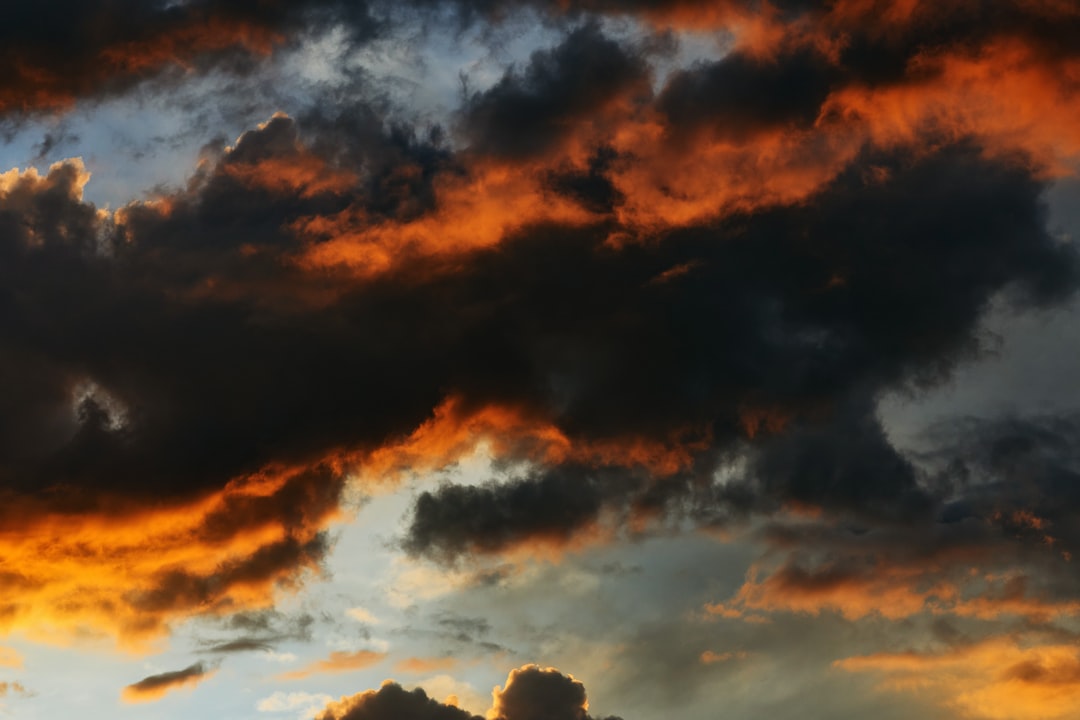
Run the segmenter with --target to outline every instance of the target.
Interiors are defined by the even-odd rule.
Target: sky
[[[0,49],[0,717],[181,720],[863,720],[1063,720],[1080,716],[1080,425],[1080,4],[1064,0],[41,0],[5,9]]]

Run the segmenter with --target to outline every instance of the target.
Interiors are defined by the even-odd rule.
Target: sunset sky
[[[1063,0],[15,0],[0,13],[0,719],[293,720],[1069,720],[1080,715],[1080,1]]]

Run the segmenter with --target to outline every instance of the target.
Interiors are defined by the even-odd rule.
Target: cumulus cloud
[[[487,713],[488,720],[591,720],[584,685],[553,668],[542,668],[533,664],[511,671],[504,687],[497,687],[493,692],[493,705]],[[408,691],[392,681],[387,681],[378,691],[370,690],[329,705],[318,720],[379,720],[406,717],[422,720],[479,720],[479,716],[475,716],[452,705],[440,703],[428,697],[423,688]]]

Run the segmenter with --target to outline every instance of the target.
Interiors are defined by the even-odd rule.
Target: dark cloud
[[[862,508],[906,498],[918,504],[919,491],[880,433],[871,411],[876,392],[910,383],[932,383],[977,349],[976,328],[987,302],[1007,290],[1019,305],[1052,303],[1068,295],[1076,281],[1076,256],[1045,232],[1040,184],[1020,164],[983,158],[978,148],[961,142],[912,161],[899,154],[867,153],[809,202],[668,232],[661,242],[612,250],[604,246],[612,226],[526,228],[495,249],[476,251],[444,267],[438,258],[419,257],[361,284],[305,272],[288,258],[306,250],[288,230],[300,217],[330,215],[379,196],[381,185],[357,184],[345,154],[327,159],[302,143],[292,120],[278,118],[244,136],[235,148],[166,205],[131,206],[118,234],[78,197],[79,169],[60,165],[45,178],[18,180],[3,197],[6,366],[20,387],[6,396],[5,416],[24,418],[0,434],[7,460],[0,476],[14,490],[37,492],[60,486],[86,489],[183,496],[273,463],[309,463],[339,449],[371,447],[415,429],[445,397],[458,395],[468,407],[523,406],[583,444],[644,438],[665,440],[693,427],[718,450],[744,442],[747,418],[770,413],[791,418],[783,437],[757,436],[765,495]],[[432,547],[436,519],[506,538],[478,543],[493,548],[515,537],[591,522],[605,499],[644,487],[642,478],[606,479],[619,473],[566,466],[497,489],[441,491],[424,496],[415,548]],[[282,516],[302,525],[336,505],[341,481],[330,465],[298,474],[271,498],[252,498],[226,512],[258,522]],[[429,152],[418,141],[386,156],[388,163]],[[492,511],[492,519],[458,517],[471,508]],[[660,284],[652,281],[678,267],[693,268]]]
[[[258,651],[268,651],[272,650],[274,646],[263,640],[256,638],[241,638],[213,645],[206,648],[204,652],[218,654],[227,654]]]
[[[13,8],[0,32],[2,80],[0,84],[0,115],[65,109],[79,99],[94,100],[128,90],[140,82],[167,74],[178,82],[188,70],[205,71],[216,66],[240,72],[281,45],[293,42],[300,35],[340,22],[359,38],[372,35],[375,25],[365,2],[347,3],[336,0],[306,0],[302,2],[239,0],[195,0],[183,3],[143,2],[139,0],[94,0],[90,2],[50,0],[38,6]]]
[[[413,554],[444,554],[449,557],[465,554],[497,551],[528,540],[551,540],[559,544],[567,542],[577,530],[597,520],[604,503],[604,489],[588,469],[561,468],[534,476],[480,486],[444,485],[434,492],[424,492],[416,502],[404,549]]]
[[[494,694],[494,704],[487,717],[497,720],[593,720],[587,712],[588,707],[584,685],[553,668],[543,669],[533,664],[511,671],[504,688],[498,688]],[[478,720],[478,716],[474,716],[456,707],[440,703],[428,697],[423,688],[407,691],[396,683],[388,681],[377,691],[371,690],[331,704],[316,720],[385,720],[405,718],[412,720]]]
[[[406,717],[410,720],[478,720],[478,716],[474,716],[456,707],[440,703],[428,697],[422,689],[418,688],[412,691],[407,691],[396,683],[387,682],[377,691],[370,691],[352,696],[332,705],[320,715],[316,716],[318,720],[388,720]]]
[[[964,418],[934,426],[927,432],[925,440],[930,446],[919,457],[937,471],[952,491],[950,500],[942,510],[942,521],[955,523],[974,518],[994,521],[1007,534],[1039,545],[1052,537],[1051,546],[1071,554],[1080,550],[1080,491],[1080,419],[1071,414],[1027,417],[1012,416],[993,419]]]
[[[511,672],[504,688],[494,693],[494,704],[488,716],[497,720],[593,720],[588,713],[588,704],[584,685],[554,668],[543,668],[533,665],[520,668]],[[606,720],[619,720],[612,717]]]
[[[292,616],[273,610],[243,611],[228,615],[214,624],[220,628],[220,632],[240,635],[227,640],[199,640],[200,652],[215,654],[225,654],[272,651],[279,643],[290,641],[306,642],[311,640],[316,619],[307,613]]]
[[[635,92],[647,96],[649,69],[643,58],[619,43],[605,36],[597,24],[589,23],[572,32],[555,49],[536,51],[522,73],[509,72],[491,88],[469,98],[463,111],[462,130],[472,150],[517,160],[543,154],[571,133],[580,123],[602,123],[605,106],[618,98]]]
[[[472,147],[455,153],[438,129],[422,130],[389,120],[372,106],[327,103],[294,119],[277,115],[227,148],[208,153],[185,188],[106,214],[81,199],[86,173],[77,161],[0,180],[0,366],[7,381],[0,396],[0,431],[0,486],[13,499],[6,512],[26,523],[54,511],[74,516],[153,507],[183,508],[216,497],[190,535],[209,548],[234,547],[213,567],[170,567],[136,583],[111,605],[147,615],[157,629],[184,612],[250,609],[234,597],[243,586],[275,588],[317,568],[328,546],[323,529],[339,505],[347,474],[372,454],[410,436],[451,400],[460,424],[486,410],[541,429],[521,440],[497,422],[505,464],[527,459],[534,468],[476,488],[446,486],[420,496],[405,545],[411,552],[446,559],[546,541],[563,544],[599,523],[689,512],[705,522],[802,503],[870,522],[925,522],[947,501],[890,443],[874,412],[882,392],[932,386],[977,352],[979,324],[990,302],[1003,298],[1019,309],[1052,305],[1069,297],[1078,283],[1076,251],[1048,234],[1037,161],[952,128],[919,128],[915,143],[862,141],[794,202],[748,203],[684,217],[666,207],[697,181],[666,168],[667,140],[704,126],[740,139],[752,153],[755,133],[815,126],[814,117],[840,60],[822,61],[800,45],[761,59],[738,53],[676,75],[653,100],[646,54],[586,23],[466,104],[459,119]],[[509,201],[488,188],[493,158],[512,167],[524,205],[491,242],[468,243]],[[656,212],[677,218],[650,226],[624,211],[643,176],[655,184]],[[617,130],[639,131],[642,114],[661,127],[632,148],[614,146]],[[246,533],[279,527],[279,539],[245,544]],[[292,22],[294,9],[274,5],[266,22]],[[717,483],[715,471],[744,460],[737,478]],[[184,15],[233,5],[195,2],[175,11]],[[572,209],[544,214],[562,201]]]
[[[707,128],[718,136],[735,141],[788,126],[809,126],[817,119],[822,105],[836,82],[837,70],[818,52],[810,48],[800,48],[782,58],[756,57],[744,52],[734,52],[717,61],[698,65],[674,74],[657,100],[657,106],[678,133],[691,133]]]
[[[202,663],[196,663],[184,669],[152,675],[124,688],[123,695],[126,702],[146,702],[156,700],[168,692],[178,688],[197,684],[213,674],[214,668],[206,666]]]
[[[908,461],[887,440],[874,413],[873,397],[888,388],[933,384],[978,350],[977,327],[987,301],[1007,289],[1019,304],[1043,304],[1068,295],[1076,280],[1076,256],[1045,233],[1039,186],[1018,166],[985,162],[971,147],[955,146],[913,165],[896,157],[868,156],[806,206],[763,212],[712,227],[673,232],[660,246],[608,255],[582,252],[580,237],[566,243],[549,236],[533,247],[525,237],[497,255],[503,276],[509,278],[515,250],[533,272],[514,286],[516,299],[535,291],[535,306],[525,315],[508,314],[505,325],[522,333],[531,322],[538,330],[532,364],[547,362],[548,395],[531,396],[578,438],[665,434],[682,423],[708,426],[714,449],[743,447],[749,407],[774,416],[778,432],[755,432],[745,484],[725,484],[712,501],[728,506],[776,507],[790,501],[901,519],[930,514],[935,504]],[[495,550],[534,536],[566,536],[597,519],[601,507],[633,498],[662,503],[703,480],[694,472],[649,485],[622,472],[617,480],[601,481],[602,471],[563,467],[498,486],[442,489],[420,495],[406,546],[415,551]],[[695,270],[658,286],[647,281],[667,268],[694,261]],[[892,178],[882,185],[865,181],[861,167],[888,167]],[[545,287],[539,268],[559,268],[557,286]],[[543,374],[517,386],[536,387]]]

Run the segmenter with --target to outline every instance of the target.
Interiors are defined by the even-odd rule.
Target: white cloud
[[[472,684],[457,680],[445,673],[427,678],[419,682],[418,686],[423,688],[429,696],[444,703],[453,698],[451,703],[475,715],[483,716],[491,704],[491,696],[480,693]]]
[[[346,615],[355,620],[362,623],[373,624],[379,624],[380,620],[369,611],[362,607],[354,607],[346,610]]]
[[[297,661],[297,656],[292,653],[284,652],[280,653],[275,651],[270,650],[265,653],[263,657],[269,661],[283,663],[291,663]]]
[[[296,717],[300,720],[311,720],[320,712],[335,698],[325,694],[313,694],[305,692],[287,692],[278,691],[258,702],[256,707],[258,711],[272,713],[296,712],[300,713]]]

